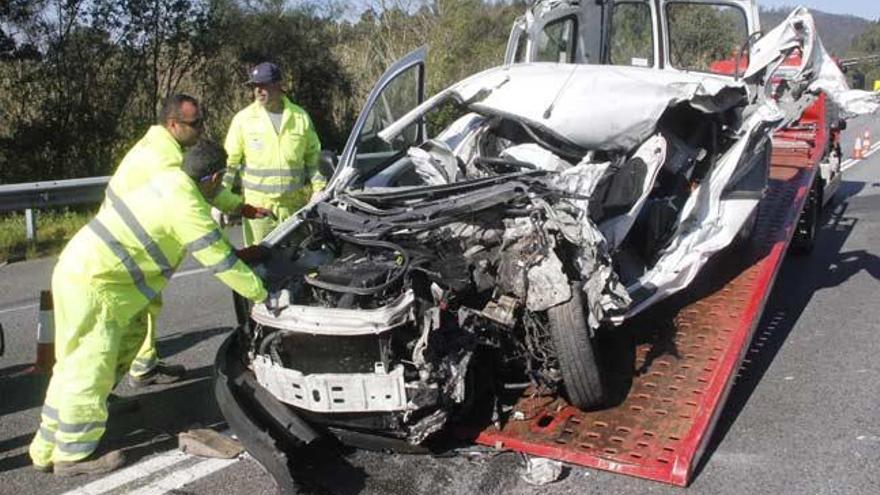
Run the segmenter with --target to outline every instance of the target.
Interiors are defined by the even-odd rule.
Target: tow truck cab
[[[598,0],[576,1],[542,0],[514,22],[505,53],[505,63],[532,62],[555,62],[585,64],[624,65],[653,68],[660,70],[710,72],[712,62],[744,53],[752,39],[761,31],[757,3],[753,0]],[[709,33],[713,39],[706,39]]]

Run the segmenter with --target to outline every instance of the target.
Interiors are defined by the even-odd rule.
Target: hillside
[[[867,29],[872,23],[868,20],[857,16],[832,14],[816,10],[810,10],[815,20],[819,34],[825,47],[831,54],[839,56],[846,56],[853,39]],[[760,15],[763,31],[767,32],[781,22],[790,13],[793,8],[782,7],[774,9],[761,9]]]

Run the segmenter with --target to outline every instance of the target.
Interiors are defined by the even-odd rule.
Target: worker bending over
[[[134,321],[160,293],[170,279],[171,272],[156,262],[158,253],[172,267],[177,267],[188,250],[221,281],[243,296],[255,302],[264,301],[268,295],[263,283],[244,262],[239,259],[211,217],[207,198],[211,198],[220,186],[226,157],[222,148],[212,143],[200,142],[187,153],[181,167],[169,167],[158,172],[140,185],[108,197],[96,217],[73,237],[61,254],[52,276],[55,319],[56,362],[43,406],[40,426],[30,446],[29,452],[35,468],[60,475],[95,474],[111,471],[125,463],[121,451],[100,452],[96,449],[104,432],[108,415],[107,398],[115,384],[128,370],[143,340],[144,327]]]
[[[179,170],[182,163],[184,150],[198,142],[204,130],[204,120],[198,100],[190,95],[180,93],[173,95],[164,101],[159,115],[158,124],[151,126],[143,138],[128,152],[111,178],[106,193],[109,201],[105,202],[104,207],[112,207],[116,197],[143,186],[159,174],[169,170]],[[131,386],[138,388],[150,385],[172,383],[184,377],[187,370],[181,365],[170,365],[160,360],[156,347],[157,323],[162,306],[162,296],[157,296],[132,321],[132,325],[144,325],[146,334],[129,371]],[[237,214],[251,218],[272,215],[268,210],[243,204],[241,197],[221,187],[214,196],[208,199],[211,204],[226,213]],[[148,253],[164,274],[169,274],[177,267],[166,260],[160,250],[148,249]],[[126,340],[139,337],[141,332],[131,332],[122,338]]]

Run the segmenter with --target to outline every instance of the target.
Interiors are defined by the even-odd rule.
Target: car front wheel
[[[584,311],[583,295],[579,287],[575,285],[572,289],[572,296],[570,301],[548,309],[548,317],[550,332],[558,358],[566,393],[571,404],[581,409],[592,409],[603,405],[607,396]]]

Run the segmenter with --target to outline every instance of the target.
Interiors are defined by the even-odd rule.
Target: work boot
[[[130,383],[133,388],[142,388],[153,385],[162,385],[174,383],[182,379],[186,374],[186,368],[181,365],[168,365],[160,360],[154,368],[144,375],[136,376],[130,376]]]
[[[125,464],[125,458],[122,452],[118,450],[114,450],[101,455],[94,454],[82,460],[73,462],[63,461],[55,462],[53,470],[55,475],[63,477],[67,477],[86,474],[89,475],[104,474],[116,470]]]

